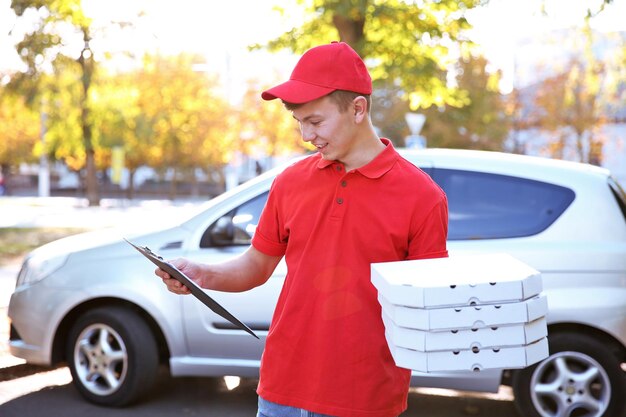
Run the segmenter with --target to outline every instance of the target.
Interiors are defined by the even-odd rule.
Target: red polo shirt
[[[397,416],[406,409],[410,370],[396,367],[386,344],[377,293],[370,280],[370,264],[377,262],[446,257],[447,217],[447,201],[444,193],[425,173],[399,155],[388,140],[382,139],[387,148],[367,165],[346,173],[342,164],[321,159],[318,153],[290,166],[275,179],[252,242],[255,249],[272,256],[285,256],[288,272],[275,311],[262,358],[258,394],[268,401],[330,415],[346,417],[382,417]]]

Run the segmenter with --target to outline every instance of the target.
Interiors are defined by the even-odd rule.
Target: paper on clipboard
[[[124,240],[132,246],[154,264],[166,272],[172,277],[176,279],[187,287],[193,295],[214,312],[232,323],[236,326],[258,339],[260,338],[246,325],[239,320],[213,299],[199,286],[176,267],[168,262],[164,261],[162,257],[150,250],[147,246],[143,247],[137,245],[124,238]]]

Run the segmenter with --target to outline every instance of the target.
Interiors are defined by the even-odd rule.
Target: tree
[[[460,108],[448,105],[440,107],[433,106],[425,111],[426,121],[422,133],[428,140],[428,146],[441,147],[492,150],[501,151],[503,142],[509,130],[510,124],[505,101],[499,90],[500,74],[487,72],[488,62],[484,57],[469,55],[460,60],[457,66],[456,82],[460,88],[467,92],[468,96],[467,105]]]
[[[470,92],[460,83],[456,86],[447,83],[449,73],[456,56],[468,56],[473,46],[466,37],[466,31],[470,26],[463,15],[465,11],[486,4],[487,1],[465,1],[407,2],[400,0],[383,1],[361,0],[299,0],[307,15],[303,24],[269,42],[266,46],[271,50],[287,48],[299,54],[313,46],[339,39],[347,42],[364,57],[375,81],[374,110],[375,124],[382,132],[401,144],[400,138],[407,130],[402,119],[405,111],[429,108],[426,128],[432,138],[430,144],[490,149],[501,149],[507,123],[500,123],[518,110],[513,103],[504,103],[490,81],[484,95],[477,88]],[[600,0],[589,6],[587,20],[601,13],[613,0]],[[485,72],[479,70],[477,84],[485,83]],[[546,0],[542,4],[542,12],[546,12],[551,2]],[[471,88],[469,75],[464,78],[466,88]],[[491,104],[497,105],[497,110],[491,111]],[[408,99],[408,105],[402,102]]]
[[[38,105],[37,100],[41,98],[40,81],[60,59],[64,61],[63,65],[67,65],[68,59],[79,69],[76,81],[80,88],[80,97],[78,104],[80,111],[79,119],[86,171],[86,194],[90,205],[99,205],[99,196],[96,172],[95,147],[93,141],[93,130],[91,122],[90,95],[96,64],[91,46],[93,33],[92,20],[84,14],[80,0],[12,0],[11,7],[18,17],[29,16],[37,16],[38,20],[33,26],[32,31],[26,33],[22,41],[18,43],[17,50],[27,67],[27,71],[15,75],[11,81],[14,88],[25,94],[31,104]],[[71,45],[79,45],[73,49]]]
[[[285,109],[280,100],[263,102],[259,99],[261,91],[269,87],[259,88],[258,83],[251,79],[248,83],[248,88],[243,97],[242,102],[238,111],[236,131],[241,132],[240,151],[245,154],[254,156],[260,153],[270,157],[300,153],[306,150],[310,150],[302,140],[297,125],[289,113]]]
[[[127,198],[132,199],[135,195],[134,177],[138,168],[148,163],[150,153],[152,133],[151,126],[147,123],[138,105],[138,99],[140,92],[137,84],[140,76],[137,72],[123,73],[107,73],[102,70],[93,88],[92,114],[94,131],[94,142],[98,144],[97,153],[102,164],[101,169],[110,166],[110,159],[113,147],[122,147],[124,151],[124,164],[129,173],[129,183],[126,193]]]
[[[8,178],[12,169],[22,162],[30,163],[35,161],[33,150],[39,141],[40,133],[40,122],[39,115],[30,109],[22,96],[9,93],[6,88],[0,86],[0,174]]]
[[[411,110],[408,102],[403,99],[404,93],[399,86],[383,81],[375,81],[372,96],[372,104],[371,119],[380,136],[390,139],[396,147],[402,147],[406,145],[404,139],[410,133],[408,125],[406,121],[406,116]]]
[[[78,172],[85,169],[86,157],[81,126],[81,113],[80,102],[82,98],[82,89],[76,81],[80,71],[71,58],[59,57],[55,61],[52,71],[41,75],[40,84],[40,91],[38,95],[40,101],[39,110],[44,120],[42,146],[38,149],[38,153],[54,160],[63,161],[69,169]]]
[[[398,0],[379,1],[367,0],[297,0],[306,7],[307,19],[303,25],[292,30],[271,41],[266,45],[270,50],[289,49],[297,53],[301,53],[313,46],[335,40],[341,40],[349,44],[365,59],[374,80],[382,81],[399,86],[413,109],[445,105],[462,106],[465,102],[464,93],[446,83],[446,75],[449,65],[455,61],[457,50],[467,50],[471,45],[463,33],[471,27],[464,16],[464,12],[485,2],[480,0],[449,0],[414,2]]]
[[[199,58],[184,54],[172,57],[146,56],[143,68],[134,75],[134,82],[138,112],[132,123],[138,142],[150,145],[143,157],[152,167],[163,170],[170,168],[173,172],[170,191],[170,198],[174,198],[179,174],[190,173],[192,181],[195,180],[194,170],[223,165],[234,138],[229,132],[229,119],[230,105],[216,93],[218,81],[214,76],[193,71],[193,65]]]
[[[607,53],[603,59],[598,57],[593,51],[595,43],[594,36],[587,19],[584,27],[567,37],[576,43],[568,59],[560,70],[530,87],[516,93],[525,113],[521,115],[525,123],[518,123],[518,128],[534,128],[547,133],[550,138],[544,148],[550,156],[562,159],[572,159],[601,166],[605,139],[602,133],[602,127],[608,123],[620,121],[614,120],[619,108],[623,105],[625,96],[623,80],[624,71],[620,59],[620,54],[624,52],[623,48]]]

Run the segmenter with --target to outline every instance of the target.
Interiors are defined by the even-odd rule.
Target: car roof
[[[545,157],[524,155],[501,152],[476,150],[435,148],[415,149],[399,148],[399,153],[407,159],[421,166],[437,168],[464,169],[475,171],[497,173],[505,175],[511,175],[548,180],[554,178],[561,179],[565,177],[586,178],[590,176],[600,177],[604,179],[611,174],[608,169],[588,164],[554,159]]]

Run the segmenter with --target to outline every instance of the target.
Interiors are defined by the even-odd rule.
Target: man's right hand
[[[282,257],[265,255],[251,246],[244,253],[226,261],[216,264],[207,264],[197,263],[184,258],[179,258],[168,262],[178,269],[202,288],[212,290],[231,292],[239,292],[246,291],[263,284],[267,281],[280,261]],[[163,270],[157,268],[154,273],[162,279],[170,292],[177,294],[191,294],[190,290]]]
[[[172,277],[165,271],[158,267],[155,271],[156,275],[161,278],[169,291],[176,294],[183,295],[191,294],[191,291],[184,284]],[[198,277],[201,269],[200,265],[183,258],[179,258],[168,262],[169,263],[177,268],[187,276],[195,281],[194,277]]]

